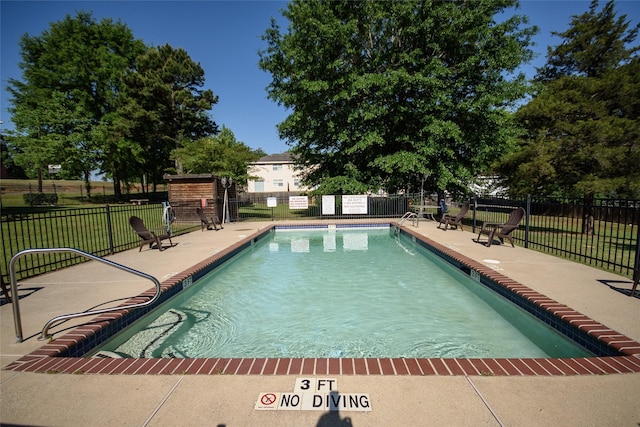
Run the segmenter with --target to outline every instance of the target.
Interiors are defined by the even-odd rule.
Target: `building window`
[[[274,179],[273,182],[273,186],[276,187],[284,187],[284,183],[283,179]]]
[[[294,181],[294,186],[297,190],[298,189],[301,187],[301,179],[299,178],[295,178]]]
[[[274,164],[273,167],[273,171],[282,171],[283,169],[283,165],[281,164]]]

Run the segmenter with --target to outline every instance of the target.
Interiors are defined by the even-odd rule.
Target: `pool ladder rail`
[[[418,227],[418,221],[419,219],[417,213],[409,211],[408,211],[401,217],[397,224],[398,227],[404,225],[405,222],[409,220],[413,223],[414,227]]]
[[[70,252],[105,264],[129,273],[152,281],[155,285],[156,291],[152,298],[144,302],[81,312],[62,315],[55,317],[47,322],[42,330],[39,340],[49,339],[52,335],[48,333],[50,326],[69,319],[95,315],[129,309],[135,309],[149,306],[153,304],[160,298],[162,291],[161,284],[155,277],[128,267],[74,248],[35,248],[21,251],[17,253],[11,258],[9,266],[11,294],[11,298],[17,342],[23,342],[23,335],[15,269],[15,264],[18,259],[25,255],[32,254]]]

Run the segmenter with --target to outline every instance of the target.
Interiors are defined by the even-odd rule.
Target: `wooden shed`
[[[189,222],[189,221],[200,222],[196,212],[197,207],[202,207],[204,212],[207,217],[217,216],[222,221],[223,217],[225,187],[222,182],[222,178],[209,174],[175,175],[165,174],[163,178],[168,182],[168,198],[178,221]],[[229,209],[229,221],[237,221],[239,217],[238,211],[236,183],[232,182],[228,189]]]

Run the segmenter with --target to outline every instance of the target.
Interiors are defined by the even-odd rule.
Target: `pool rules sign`
[[[329,411],[371,411],[370,399],[368,394],[360,393],[338,393],[337,378],[297,378],[294,387],[294,392],[272,392],[260,393],[255,405],[255,410],[306,410]]]

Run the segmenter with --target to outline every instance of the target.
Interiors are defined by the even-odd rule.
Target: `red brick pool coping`
[[[3,370],[44,373],[96,374],[119,375],[289,375],[375,375],[506,376],[558,376],[615,374],[640,372],[640,344],[594,320],[527,287],[406,227],[401,227],[404,231],[460,263],[530,301],[539,307],[575,326],[618,352],[620,356],[552,359],[546,358],[471,358],[449,359],[427,358],[213,358],[161,359],[59,357],[68,348],[86,339],[114,320],[126,314],[126,310],[104,314],[96,318],[89,324],[80,326],[25,356],[7,365]],[[163,291],[179,285],[181,281],[210,266],[271,229],[274,225],[253,234],[215,255],[174,276],[162,283]],[[127,302],[147,300],[155,290],[150,290]],[[303,227],[307,224],[294,224]]]

